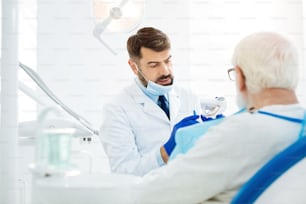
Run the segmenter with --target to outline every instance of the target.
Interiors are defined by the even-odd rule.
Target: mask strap
[[[147,84],[149,81],[144,75],[144,74],[141,69],[140,69],[136,63],[135,61],[134,63],[135,65],[138,73],[142,74],[140,75],[146,80]]]

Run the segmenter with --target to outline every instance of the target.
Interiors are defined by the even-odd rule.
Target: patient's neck
[[[294,91],[286,89],[278,88],[268,88],[270,89],[265,89],[258,93],[252,94],[249,95],[250,106],[248,107],[254,107],[255,109],[259,109],[266,106],[275,105],[285,105],[294,104],[298,103],[298,100]]]

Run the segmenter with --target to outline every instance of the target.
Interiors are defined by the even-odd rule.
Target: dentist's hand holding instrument
[[[181,128],[197,124],[201,122],[205,122],[217,119],[224,118],[224,116],[223,114],[219,114],[214,117],[215,118],[209,117],[207,117],[203,115],[197,115],[196,111],[194,109],[193,115],[183,118],[181,121],[174,125],[169,140],[162,146],[161,150],[161,154],[164,161],[166,164],[168,161],[169,157],[175,148],[176,147],[176,143],[175,138],[177,131]]]
[[[196,124],[197,123],[199,123],[199,121],[197,120],[200,116],[196,114],[195,110],[194,113],[194,114],[190,116],[186,117],[176,124],[175,124],[173,128],[169,139],[163,146],[167,154],[170,155],[175,147],[176,146],[175,139],[175,135],[178,129],[180,129],[180,128]]]

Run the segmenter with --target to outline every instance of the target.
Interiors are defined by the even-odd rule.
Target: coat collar
[[[169,121],[167,117],[157,104],[144,93],[135,82],[129,87],[128,91],[129,93],[132,97],[135,102],[135,103],[140,104],[142,105],[143,109],[146,113],[160,118],[161,119]],[[180,105],[180,97],[178,93],[177,92],[175,87],[173,87],[173,88],[168,94],[169,99],[170,117],[171,122],[175,118],[178,113]]]

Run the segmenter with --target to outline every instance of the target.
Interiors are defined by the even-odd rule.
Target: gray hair
[[[250,35],[241,40],[236,47],[233,55],[232,62],[234,66],[239,66],[245,75],[246,81],[246,85],[249,92],[256,93],[266,88],[283,88],[293,90],[297,87],[298,79],[298,58],[296,48],[289,41],[279,34],[271,32],[258,32]]]

